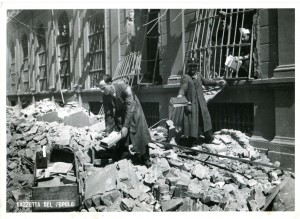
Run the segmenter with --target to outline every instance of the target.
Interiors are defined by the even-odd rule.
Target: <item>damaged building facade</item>
[[[225,77],[228,83],[226,89],[212,100],[208,106],[211,114],[214,132],[223,128],[239,130],[250,136],[251,145],[267,152],[270,159],[280,161],[282,166],[294,167],[295,141],[295,9],[198,9],[181,10],[173,9],[97,9],[89,10],[77,9],[75,10],[22,10],[10,15],[7,25],[7,105],[26,104],[47,98],[66,101],[75,99],[81,106],[96,114],[100,111],[102,100],[102,94],[96,85],[104,74],[110,74],[116,79],[126,79],[133,85],[143,107],[147,121],[151,125],[163,118],[167,118],[172,112],[169,102],[171,97],[178,96],[180,77],[184,72],[187,58],[194,54],[200,59],[199,67],[204,77]],[[233,72],[223,64],[229,55],[244,57],[248,55],[249,64],[245,66],[241,65],[240,70]],[[250,37],[245,42],[241,36],[241,27],[250,32]]]

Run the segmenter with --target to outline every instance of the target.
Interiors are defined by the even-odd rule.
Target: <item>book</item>
[[[170,103],[171,103],[173,107],[178,107],[187,106],[189,102],[188,101],[186,98],[187,97],[181,96],[183,97],[174,97],[170,99]]]
[[[104,147],[109,148],[116,144],[121,138],[121,133],[119,132],[114,131],[110,133],[109,136],[108,136],[104,138],[100,141],[100,145]]]
[[[226,58],[225,65],[226,66],[230,69],[237,71],[238,71],[241,65],[242,65],[242,61],[238,60],[238,58],[236,57],[234,57],[230,55]]]

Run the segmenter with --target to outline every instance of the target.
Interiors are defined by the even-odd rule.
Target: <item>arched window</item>
[[[70,50],[69,52],[70,47],[69,36],[70,38],[69,27],[69,20],[66,11],[63,11],[60,16],[58,22],[59,35],[58,39],[59,49],[60,69],[61,89],[70,89]]]
[[[90,88],[95,87],[97,83],[98,84],[102,77],[105,73],[105,55],[104,32],[104,10],[90,10],[89,17],[89,31],[88,35],[89,43],[89,55],[90,69],[89,73],[90,79]]]
[[[15,44],[12,42],[10,45],[10,82],[12,90],[13,91],[15,91],[16,81],[15,79],[16,75],[16,71],[15,67],[16,62],[15,55]]]
[[[39,76],[39,79],[40,91],[44,91],[47,90],[47,65],[46,46],[46,39],[45,28],[43,24],[42,24],[38,26],[37,33],[38,46],[37,50],[38,56]]]
[[[28,38],[26,34],[25,33],[22,37],[21,41],[23,56],[22,74],[23,88],[25,92],[29,91],[29,53],[28,42]]]

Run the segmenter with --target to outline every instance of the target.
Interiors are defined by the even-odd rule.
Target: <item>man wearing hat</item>
[[[113,131],[120,131],[122,138],[117,144],[116,148],[115,159],[121,158],[123,152],[128,151],[129,144],[132,144],[132,148],[131,151],[133,151],[139,156],[141,160],[147,167],[151,166],[148,143],[150,143],[151,139],[146,120],[140,103],[137,97],[131,89],[131,87],[123,82],[116,83],[112,83],[112,79],[110,75],[104,75],[103,80],[101,80],[98,86],[103,93],[103,102],[105,117],[106,133],[110,133]]]
[[[181,82],[181,86],[178,97],[185,96],[190,103],[188,106],[185,106],[183,118],[183,134],[188,137],[188,146],[192,146],[195,141],[197,140],[199,135],[203,134],[205,138],[205,143],[221,144],[219,143],[221,142],[214,138],[212,130],[211,118],[208,110],[207,105],[203,92],[202,85],[209,86],[214,86],[218,85],[222,86],[226,84],[226,80],[221,80],[213,81],[215,80],[204,79],[198,71],[199,61],[197,58],[192,58],[188,60],[188,66],[187,73],[182,76]]]

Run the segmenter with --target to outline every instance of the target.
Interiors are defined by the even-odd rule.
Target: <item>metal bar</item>
[[[223,45],[224,36],[226,27],[226,19],[225,17],[225,22],[223,28],[222,36],[221,45],[222,45],[220,53],[220,57],[219,61],[220,59],[219,66],[219,75],[220,77],[220,73],[222,64],[222,59]],[[227,10],[228,10],[227,8],[225,14],[227,14]]]
[[[215,39],[216,39],[215,43],[215,47],[214,60],[214,69],[213,67],[215,73],[216,71],[216,61],[217,47],[218,43],[217,45],[218,41],[218,33],[221,19],[220,18],[219,16],[218,23],[215,35]],[[217,75],[220,76],[220,74]]]
[[[196,35],[196,30],[198,33],[198,22],[195,24],[195,25],[192,41],[191,50],[195,49],[194,48],[194,43]],[[196,11],[196,18],[198,21],[199,18],[200,10],[202,9],[200,9]]]
[[[232,13],[230,16],[230,21],[228,31],[227,37],[228,35],[226,50],[226,57],[228,57],[229,52],[229,48],[228,46],[230,43],[231,32],[232,26]],[[228,75],[228,68],[226,68],[226,79]],[[231,9],[231,12],[233,12],[233,9]]]
[[[179,145],[170,144],[170,143],[161,142],[157,142],[157,143],[165,145],[165,146],[173,148],[174,147],[185,150],[191,151],[193,152],[205,154],[218,157],[225,158],[242,162],[243,163],[247,163],[259,166],[263,166],[275,169],[278,169],[286,171],[291,171],[291,169],[289,168],[282,167],[278,167],[273,165],[262,163],[254,161],[251,161],[239,158],[229,156],[208,152],[201,150],[192,149],[192,148]]]
[[[205,23],[203,23],[203,28],[202,26],[202,22],[200,22],[200,32],[197,36],[197,42],[196,44],[197,48],[202,47],[202,44],[204,35],[205,27]],[[204,66],[204,54],[201,53],[204,51],[200,50],[199,55],[199,64],[200,74],[204,76],[204,77],[206,76],[202,74],[204,73],[205,75],[204,69],[205,71],[204,67],[202,72],[202,61]],[[207,10],[203,9],[204,11],[203,15],[202,15],[203,17],[201,19],[203,18],[204,19],[207,13],[208,8]],[[201,34],[201,38],[200,43],[198,42],[200,37],[200,33]],[[199,46],[197,45],[200,44]]]
[[[243,28],[244,24],[244,18],[245,12],[244,14],[245,10],[244,8],[243,10],[242,13],[243,11],[242,18],[242,24],[241,28]],[[241,46],[239,46],[238,57],[238,62],[239,60],[241,50]],[[236,73],[236,76],[234,77],[238,78],[238,72],[239,68]],[[239,44],[241,44],[241,33],[240,36]]]
[[[239,15],[237,12],[236,17],[235,29],[234,34],[233,45],[235,45],[236,39],[236,34],[238,22]],[[233,48],[233,54],[232,54],[234,57],[235,47],[233,47]],[[239,11],[239,9],[236,10]]]
[[[214,29],[215,22],[215,18],[217,11],[216,9],[212,9],[212,13],[214,16],[209,20],[209,24],[213,24],[208,26],[210,27],[211,25],[212,27],[210,31],[210,35],[207,40],[206,46],[208,47],[209,51],[208,56],[209,54],[208,59],[208,72],[210,72],[211,64],[212,54],[211,45],[212,39],[211,41],[212,37],[212,36]],[[213,74],[214,76],[214,71]]]
[[[179,154],[178,157],[179,157],[191,160],[196,160],[208,165],[214,166],[219,168],[222,169],[226,170],[233,173],[237,173],[241,175],[247,179],[249,180],[250,178],[244,175],[243,173],[237,172],[234,170],[230,169],[227,167],[221,166],[215,163],[210,162],[202,160],[198,158],[190,156],[184,155]]]
[[[254,33],[253,35],[254,28],[252,23],[251,37],[251,41],[250,54],[249,59],[250,57],[249,64],[249,69],[248,78],[249,78],[251,77],[252,65],[253,48],[253,37]]]

